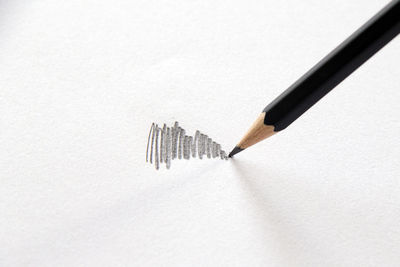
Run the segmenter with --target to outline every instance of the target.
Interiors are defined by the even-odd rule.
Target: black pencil
[[[265,108],[246,134],[230,153],[229,158],[234,155],[287,127],[324,96],[390,41],[400,33],[400,0],[392,1],[330,53],[299,79]]]

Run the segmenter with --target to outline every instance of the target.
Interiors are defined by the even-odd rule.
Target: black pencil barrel
[[[275,126],[275,132],[284,129],[299,117],[313,105],[366,61],[384,46],[400,33],[400,0],[395,0],[391,2],[329,54],[266,107],[262,112],[266,112],[264,124]]]

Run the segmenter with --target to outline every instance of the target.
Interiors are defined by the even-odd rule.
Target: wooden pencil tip
[[[228,157],[230,157],[230,158],[234,156],[236,154],[244,150],[244,149],[241,148],[237,146],[235,146],[235,148],[229,153]]]

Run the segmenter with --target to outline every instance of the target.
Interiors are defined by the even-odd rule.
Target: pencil
[[[229,154],[230,157],[286,128],[288,126],[360,66],[395,37],[400,33],[400,0],[393,0],[330,53],[300,78],[265,108],[241,140]]]

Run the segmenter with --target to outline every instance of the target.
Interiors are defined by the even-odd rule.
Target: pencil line
[[[181,128],[176,121],[172,127],[167,127],[165,123],[161,129],[157,124],[153,123],[152,124],[149,132],[146,153],[146,162],[148,162],[148,158],[150,157],[150,162],[155,164],[155,168],[158,170],[161,164],[165,163],[167,169],[169,169],[171,165],[171,161],[175,159],[184,159],[188,160],[197,156],[202,160],[204,155],[208,158],[219,158],[222,160],[227,160],[228,158],[224,150],[221,149],[221,145],[211,139],[211,138],[197,130],[193,136],[186,135],[185,129]],[[149,155],[149,147],[150,149],[150,156]]]
[[[146,153],[146,162],[148,162],[148,156],[149,146],[151,134],[154,126],[154,123],[152,123],[149,133],[148,138]]]

